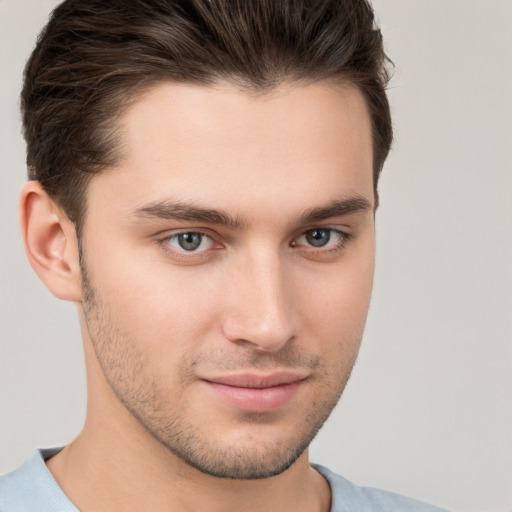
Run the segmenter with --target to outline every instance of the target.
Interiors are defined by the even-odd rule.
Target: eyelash
[[[328,227],[319,227],[306,230],[289,243],[291,247],[302,247],[309,254],[318,256],[335,254],[345,248],[346,244],[353,238],[353,234]],[[211,247],[197,252],[174,248],[170,245],[170,241],[177,240],[180,235],[200,235],[202,238],[200,244],[201,246],[206,238],[210,239],[212,244],[217,246],[212,250],[218,250],[224,247],[221,244],[217,243],[210,234],[200,230],[189,230],[173,233],[159,240],[159,243],[168,254],[175,258],[185,260],[198,259],[202,260],[211,258]],[[312,246],[298,244],[297,240],[315,231],[325,231],[329,232],[329,239],[327,243],[329,243],[333,234],[339,239],[331,247],[325,248],[325,246],[316,248]]]

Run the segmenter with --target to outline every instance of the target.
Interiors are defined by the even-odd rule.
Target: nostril
[[[224,329],[224,334],[230,341],[241,345],[251,345],[254,349],[273,352],[281,349],[295,337],[293,324],[288,318],[275,320],[271,324],[267,322],[259,322],[254,319],[243,322],[240,318],[236,319],[232,317],[226,322]]]

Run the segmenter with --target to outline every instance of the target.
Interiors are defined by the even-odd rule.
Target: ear
[[[20,197],[20,216],[22,236],[25,248],[30,264],[51,293],[60,299],[77,302],[81,301],[81,281],[78,246],[75,226],[58,206],[48,195],[38,181],[30,181],[23,187]]]

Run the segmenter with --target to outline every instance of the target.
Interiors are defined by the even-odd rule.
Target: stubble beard
[[[173,454],[190,466],[205,474],[220,478],[235,479],[262,479],[278,475],[288,469],[306,450],[336,405],[349,379],[357,355],[358,341],[354,354],[345,354],[344,371],[332,371],[316,358],[306,358],[298,354],[294,349],[286,348],[279,353],[262,355],[253,353],[242,361],[215,359],[216,369],[245,368],[314,368],[317,375],[330,374],[331,378],[324,381],[317,389],[317,400],[306,405],[302,421],[293,426],[293,433],[286,438],[270,441],[257,435],[258,427],[272,421],[272,413],[241,412],[239,418],[241,425],[253,424],[255,433],[240,446],[230,445],[229,440],[210,438],[208,434],[208,421],[202,422],[202,428],[186,417],[186,399],[178,407],[171,410],[167,398],[169,394],[145,363],[147,357],[138,345],[113,322],[110,309],[98,296],[88,277],[85,266],[82,260],[83,310],[90,339],[106,380],[119,400],[147,432]],[[179,382],[186,383],[190,377],[191,369],[202,363],[212,364],[207,358],[191,359],[180,370]]]

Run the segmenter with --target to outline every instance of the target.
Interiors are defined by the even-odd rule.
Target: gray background
[[[373,2],[385,36],[387,49],[397,66],[390,90],[397,140],[382,177],[380,210],[378,214],[378,256],[373,302],[359,362],[344,397],[312,448],[312,460],[330,466],[358,483],[386,488],[450,508],[454,511],[481,512],[512,511],[512,271],[512,112],[512,2],[508,0],[380,0]],[[26,262],[18,232],[17,195],[25,177],[24,146],[20,133],[18,102],[22,67],[55,0],[0,0],[0,184],[0,473],[14,468],[37,446],[62,445],[78,433],[84,418],[85,390],[80,338],[74,307],[51,297]]]

